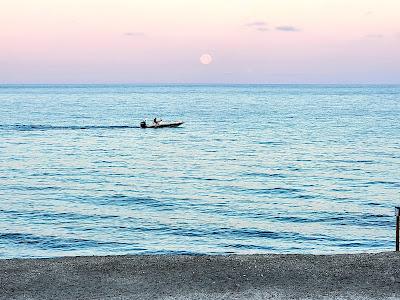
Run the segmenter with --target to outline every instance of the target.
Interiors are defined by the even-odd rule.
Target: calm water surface
[[[394,248],[394,206],[400,204],[400,86],[246,85],[227,86],[151,85],[140,86],[118,85],[30,86],[2,85],[0,92],[0,257],[48,257],[70,255],[85,255],[161,253],[333,253],[388,250]],[[152,119],[156,116],[169,120],[186,120],[182,128],[142,129],[137,127],[142,118]]]

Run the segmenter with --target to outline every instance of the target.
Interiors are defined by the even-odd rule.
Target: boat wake
[[[73,125],[58,126],[48,125],[32,125],[17,124],[13,125],[0,125],[0,130],[23,131],[36,131],[59,130],[86,130],[109,129],[121,129],[140,128],[139,126],[117,125],[83,125],[79,126]]]

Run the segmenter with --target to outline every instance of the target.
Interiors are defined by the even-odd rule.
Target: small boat
[[[161,121],[156,124],[147,125],[145,121],[143,121],[140,123],[140,127],[143,128],[156,128],[173,127],[177,127],[183,124],[185,122],[179,121],[171,122],[167,122]]]

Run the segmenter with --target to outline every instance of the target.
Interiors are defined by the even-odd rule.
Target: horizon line
[[[187,82],[169,82],[151,83],[141,82],[143,83],[138,82],[134,83],[134,82],[129,83],[107,82],[101,83],[97,82],[89,83],[87,82],[83,83],[1,83],[0,81],[0,86],[25,85],[50,85],[48,86],[55,85],[53,86],[60,85],[139,85],[185,85],[200,85],[198,86],[207,85],[384,85],[391,86],[400,85],[400,81],[399,83],[335,83],[331,82],[327,83],[304,83],[300,82],[296,83],[244,83],[222,82],[199,83],[193,82],[195,83]]]

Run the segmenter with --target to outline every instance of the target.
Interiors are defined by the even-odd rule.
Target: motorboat
[[[149,125],[146,124],[146,121],[142,121],[140,124],[140,127],[143,128],[158,128],[173,127],[177,127],[183,124],[185,122],[181,121],[177,121],[171,122],[160,121],[156,123],[153,123]]]

